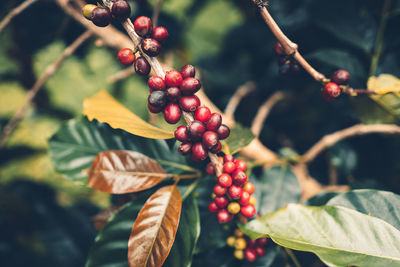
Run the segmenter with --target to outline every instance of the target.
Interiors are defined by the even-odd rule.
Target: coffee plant
[[[400,266],[400,201],[397,164],[400,128],[398,124],[400,112],[400,81],[396,73],[388,74],[382,70],[399,70],[398,38],[391,37],[396,33],[400,1],[386,0],[381,3],[312,1],[308,0],[285,4],[259,0],[202,2],[156,1],[101,0],[97,1],[55,0],[57,6],[87,30],[68,46],[51,46],[38,53],[34,68],[41,74],[22,102],[10,111],[0,137],[0,150],[13,152],[13,136],[17,135],[31,103],[44,85],[53,107],[49,111],[76,115],[64,122],[48,141],[50,159],[56,171],[78,187],[87,187],[111,196],[113,202],[92,218],[98,232],[90,249],[83,247],[85,264],[67,250],[64,258],[48,260],[54,265],[97,267],[110,266]],[[370,168],[367,176],[380,173],[384,167],[392,170],[390,178],[381,184],[356,185],[353,174],[357,165],[356,152],[344,139],[375,133],[378,137],[359,144],[362,164]],[[244,9],[252,19],[232,32],[224,46],[218,43],[220,58],[204,59],[203,53],[214,53],[217,32],[236,15],[230,12],[232,7]],[[193,58],[199,66],[189,64],[190,57],[182,55],[176,64],[172,55],[182,53],[178,39],[183,26],[190,28],[188,41],[197,51]],[[227,101],[226,110],[222,111],[210,100],[226,93],[222,80],[228,77],[243,84]],[[275,116],[266,138],[262,135],[266,118],[281,101],[291,101],[291,105],[282,108],[293,112]],[[0,33],[11,20],[33,4],[36,0],[26,0],[0,22]],[[257,108],[245,99],[252,98],[257,103],[262,93],[253,94],[270,82],[283,90],[269,89],[268,99]],[[97,45],[113,47],[113,57],[101,48],[91,48],[89,55],[78,48],[94,35]],[[296,32],[297,27],[302,29],[295,37],[312,52],[302,56],[302,46],[291,41],[283,29],[288,28]],[[181,24],[189,24],[197,9],[206,12],[192,25],[176,25],[168,20],[176,17]],[[306,135],[314,136],[312,125],[323,135],[319,141],[310,142]],[[376,143],[384,140],[383,135],[390,139],[384,154]],[[70,58],[76,50],[84,55],[84,64]],[[214,86],[218,92],[206,97],[203,87]],[[380,8],[383,12],[375,19],[368,7]],[[211,15],[220,17],[220,23],[207,24]],[[45,226],[58,219],[41,216]],[[46,201],[41,201],[36,213],[43,214]],[[3,76],[12,75],[12,66],[5,66]],[[302,154],[297,152],[291,139],[299,141]],[[362,157],[370,153],[376,145],[373,161]],[[267,140],[276,140],[278,146],[266,147]],[[311,177],[328,175],[329,181]],[[338,49],[323,48],[336,42]],[[249,118],[253,120],[249,129],[244,125]],[[132,85],[144,90],[127,91]],[[342,11],[349,16],[345,19],[338,17]],[[246,57],[252,58],[256,66],[250,65]],[[330,133],[339,126],[348,128]],[[33,134],[33,128],[27,127],[28,135]],[[171,3],[180,3],[181,11]],[[95,237],[92,223],[89,231]],[[73,238],[85,235],[83,230]],[[349,45],[353,54],[344,50]],[[69,82],[78,84],[69,89]],[[305,28],[316,23],[319,27]],[[308,119],[300,114],[299,106]],[[8,97],[3,105],[10,105]],[[321,154],[328,159],[321,162]],[[278,127],[278,136],[272,133]],[[159,20],[167,25],[158,26]],[[52,60],[51,53],[59,56]],[[277,23],[271,15],[276,13]]]

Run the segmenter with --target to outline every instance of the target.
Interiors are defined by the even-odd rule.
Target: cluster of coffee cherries
[[[130,16],[131,10],[130,6],[126,0],[116,0],[113,4],[111,10],[107,7],[90,4],[85,5],[82,10],[84,17],[93,22],[97,26],[101,27],[105,27],[109,25],[111,21],[112,17],[121,21],[125,20]]]
[[[246,163],[242,160],[236,159],[231,155],[225,155],[223,159],[223,173],[218,178],[218,182],[214,187],[212,196],[213,200],[209,205],[209,212],[217,214],[217,219],[220,224],[225,224],[233,220],[235,215],[243,216],[245,218],[250,218],[254,216],[256,212],[255,204],[256,200],[253,194],[255,189],[254,185],[248,181],[248,178],[245,172],[247,168]],[[211,175],[215,175],[215,170],[212,164],[207,165],[207,173]]]
[[[265,247],[268,242],[268,238],[260,238],[253,240],[246,236],[243,232],[236,228],[233,235],[228,237],[226,241],[227,245],[234,248],[234,257],[240,260],[245,259],[250,262],[254,262],[258,257],[263,257],[266,253],[266,249]]]
[[[339,85],[344,85],[348,83],[351,77],[349,72],[348,71],[343,69],[338,69],[340,70],[335,71],[331,76],[330,82],[326,83],[321,93],[321,97],[324,101],[329,102],[333,101],[334,100],[339,97],[341,93],[341,89]]]
[[[279,69],[279,73],[282,74],[290,74],[288,73],[294,74],[298,73],[300,71],[300,67],[296,60],[295,61],[291,55],[286,55],[286,54],[282,45],[278,42],[277,42],[273,45],[273,49],[275,53],[279,58],[278,61]]]

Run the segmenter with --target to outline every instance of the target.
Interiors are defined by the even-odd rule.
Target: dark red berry
[[[196,93],[201,88],[201,84],[199,80],[195,78],[190,77],[185,79],[184,79],[181,84],[180,87],[181,90],[183,95],[192,95]]]
[[[160,43],[156,40],[151,38],[147,38],[142,41],[141,45],[143,52],[147,54],[148,56],[153,57],[158,56],[160,52],[161,48],[161,47]]]
[[[257,245],[260,246],[265,246],[268,242],[268,238],[264,238],[266,237],[262,238],[258,238],[256,241]]]
[[[175,124],[176,123],[180,120],[181,116],[182,113],[180,108],[179,105],[178,105],[174,103],[169,103],[165,108],[163,112],[164,113],[164,117],[167,122],[171,124]],[[156,90],[155,92],[157,92]]]
[[[206,173],[213,176],[216,174],[214,166],[215,165],[211,162],[209,162],[206,167]]]
[[[149,95],[148,100],[149,105],[153,106],[154,107],[160,108],[164,108],[167,102],[166,96],[165,92],[161,91],[154,91]]]
[[[189,137],[187,129],[187,127],[182,125],[177,128],[174,133],[176,139],[182,142],[187,142],[189,141]]]
[[[148,79],[148,85],[150,89],[155,91],[158,90],[164,90],[166,89],[166,85],[164,80],[159,76],[153,76]]]
[[[284,49],[280,42],[276,42],[273,46],[273,48],[274,52],[278,55],[283,55],[284,53]]]
[[[225,224],[231,221],[234,217],[234,215],[229,213],[226,209],[222,209],[218,211],[217,215],[217,219],[220,224]]]
[[[250,197],[251,197],[249,193],[245,191],[243,191],[240,197],[239,202],[240,205],[245,205],[249,203]]]
[[[207,121],[209,118],[211,114],[211,112],[209,108],[207,107],[198,107],[196,111],[194,116],[196,120],[203,122],[203,123]]]
[[[224,162],[223,168],[223,172],[226,173],[231,174],[234,170],[235,172],[236,167],[235,163],[230,161],[229,161],[225,163]]]
[[[207,150],[201,142],[197,142],[199,143],[195,143],[192,147],[192,153],[191,157],[193,161],[200,161],[204,160],[208,157],[208,153]]]
[[[246,171],[247,167],[247,163],[246,165],[245,161],[239,159],[235,159],[234,162],[237,170]]]
[[[211,153],[216,154],[220,153],[222,150],[222,146],[221,142],[218,141],[216,146],[211,149],[210,150]]]
[[[167,72],[165,76],[165,80],[166,84],[170,87],[176,87],[180,86],[183,80],[182,76],[179,71],[173,70],[171,70]]]
[[[215,132],[211,131],[205,131],[202,137],[203,143],[204,144],[206,148],[211,149],[218,145],[218,136]]]
[[[118,0],[113,3],[111,11],[113,16],[121,21],[123,21],[127,19],[130,16],[131,10],[130,6],[127,1],[123,0]]]
[[[321,93],[321,99],[326,102],[331,102],[335,100],[336,99],[331,97],[323,90]]]
[[[325,94],[331,98],[336,98],[340,96],[341,92],[341,90],[337,83],[330,82],[325,85],[323,90]]]
[[[179,146],[178,151],[181,155],[186,155],[190,153],[192,148],[192,144],[190,143],[183,143]]]
[[[331,80],[333,83],[340,84],[347,84],[349,81],[351,77],[349,72],[348,71],[343,69],[340,69],[336,71],[331,75]]]
[[[247,247],[253,249],[258,246],[256,242],[256,240],[250,239],[248,237],[247,242]]]
[[[180,106],[182,109],[183,110],[187,112],[193,112],[201,105],[200,100],[197,96],[193,95],[194,96],[182,96],[179,101]]]
[[[242,188],[239,186],[235,185],[231,185],[228,190],[229,196],[233,199],[239,199],[242,194]]]
[[[181,92],[179,88],[177,87],[169,87],[166,92],[167,92],[167,97],[169,101],[174,102],[178,102],[178,101],[181,96]]]
[[[206,126],[207,130],[214,131],[216,131],[221,125],[222,120],[222,116],[220,114],[216,113],[212,113],[206,123]]]
[[[247,204],[247,205],[241,207],[241,214],[248,218],[250,218],[254,216],[256,212],[256,211],[255,207],[251,204]]]
[[[167,32],[166,28],[160,26],[153,29],[152,38],[156,39],[158,42],[162,43],[167,39],[168,35],[168,30]]]
[[[134,64],[135,70],[137,74],[144,76],[148,75],[150,73],[151,67],[147,60],[143,57],[139,57],[135,60]]]
[[[203,135],[206,130],[204,124],[198,121],[194,120],[188,126],[188,132],[190,139],[195,141],[199,141],[201,140]]]
[[[105,27],[110,24],[111,18],[111,13],[108,7],[98,7],[92,10],[91,19],[93,23],[97,26],[101,27]]]
[[[224,174],[222,174],[218,177],[218,181],[221,186],[226,187],[226,188],[231,186],[232,184],[232,179],[230,175],[228,174],[222,173]]]
[[[132,50],[128,48],[127,48],[120,50],[118,53],[118,59],[121,64],[125,66],[127,66],[132,65],[135,59],[135,56]]]
[[[227,193],[227,188],[220,185],[221,184],[216,184],[214,187],[213,192],[214,190],[214,192],[217,196],[221,196],[225,195],[226,191]]]
[[[143,16],[139,16],[134,22],[134,29],[137,34],[142,37],[143,37],[147,36],[151,34],[153,29],[153,25],[151,20],[149,17]]]
[[[248,181],[248,177],[247,176],[244,172],[240,170],[236,170],[232,175],[232,177],[233,183],[239,186],[243,185]]]
[[[190,77],[195,77],[195,73],[196,73],[194,66],[190,65],[186,65],[182,67],[181,72],[183,79]]]
[[[224,124],[220,124],[222,125],[216,130],[218,131],[216,131],[218,135],[220,140],[223,140],[227,138],[228,136],[229,138],[230,132],[230,128]]]
[[[224,162],[233,162],[234,161],[234,157],[231,155],[225,155],[224,158]]]
[[[246,260],[250,262],[254,262],[257,258],[257,254],[255,250],[250,248],[246,248],[244,252]]]
[[[217,205],[219,208],[223,208],[227,206],[229,202],[228,198],[225,196],[217,196],[214,200],[214,201]]]
[[[148,103],[147,105],[150,112],[153,113],[158,113],[162,111],[164,109],[161,107],[156,107],[152,106]]]
[[[266,249],[262,247],[256,247],[255,249],[257,256],[261,257],[265,255],[266,253]]]
[[[219,209],[219,208],[215,202],[214,201],[210,203],[209,206],[209,211],[212,213],[216,213]]]

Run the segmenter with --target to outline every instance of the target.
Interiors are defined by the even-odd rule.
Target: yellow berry
[[[211,194],[212,199],[215,199],[216,198],[216,194],[214,193]]]
[[[249,202],[250,204],[255,205],[256,203],[256,198],[253,196],[251,196]]]
[[[82,8],[82,12],[85,18],[87,18],[89,20],[91,19],[91,15],[94,9],[98,7],[97,6],[92,4],[88,4],[86,5]]]
[[[242,237],[244,235],[242,231],[239,229],[235,229],[234,231],[234,235],[237,237]]]
[[[234,253],[234,257],[237,259],[242,260],[244,258],[244,254],[243,250],[235,250]]]
[[[233,202],[229,204],[228,207],[228,212],[232,214],[236,214],[240,212],[240,207],[239,203],[235,202]]]
[[[227,245],[231,247],[234,247],[236,239],[234,236],[229,236],[226,241]]]
[[[242,250],[246,248],[247,244],[246,240],[243,238],[237,238],[234,245],[237,250]]]

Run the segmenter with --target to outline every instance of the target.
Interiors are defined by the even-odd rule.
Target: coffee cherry
[[[246,163],[242,160],[238,159],[237,158],[234,162],[237,170],[246,171],[247,167]]]
[[[159,90],[163,90],[162,91],[166,89],[166,85],[164,80],[159,76],[153,76],[148,79],[148,85],[150,89],[155,91]]]
[[[256,203],[256,198],[254,196],[250,196],[249,204],[250,204],[254,206]]]
[[[198,141],[202,139],[203,134],[205,131],[206,130],[204,125],[200,122],[195,120],[188,125],[188,133],[191,140]]]
[[[205,107],[198,107],[195,113],[194,118],[199,121],[204,123],[205,122],[208,120],[211,114],[211,112],[209,108],[204,106]]]
[[[220,153],[222,150],[222,146],[221,142],[218,141],[216,146],[211,149],[210,150],[211,153],[216,154]]]
[[[164,112],[164,117],[167,122],[171,124],[175,124],[180,120],[181,116],[182,113],[180,108],[179,105],[178,105],[174,103],[171,103],[167,105],[163,112]]]
[[[213,176],[216,174],[214,166],[212,162],[209,162],[206,167],[206,173]]]
[[[236,168],[235,163],[229,161],[225,163],[224,162],[223,168],[223,172],[226,173],[231,174]]]
[[[186,155],[190,153],[192,148],[192,144],[189,142],[187,143],[183,143],[179,146],[178,151],[181,155]]]
[[[335,98],[339,97],[341,93],[341,89],[340,88],[336,83],[330,82],[324,86],[323,92],[331,98]]]
[[[234,247],[238,250],[244,250],[246,248],[247,244],[246,240],[243,238],[237,238],[235,241]]]
[[[266,249],[262,247],[256,247],[255,249],[257,256],[261,257],[265,255],[266,253]]]
[[[349,81],[351,77],[349,72],[348,71],[343,69],[340,69],[336,71],[331,75],[331,82],[338,84],[347,84]]]
[[[237,237],[243,237],[244,235],[244,234],[240,229],[236,228],[234,231],[234,235]]]
[[[201,142],[197,143],[195,143],[192,147],[192,152],[191,156],[192,160],[198,162],[204,160],[208,157],[208,153],[207,150]]]
[[[166,28],[160,26],[155,28],[154,27],[152,34],[152,38],[156,39],[158,42],[162,43],[167,39],[168,35],[168,30],[167,32]]]
[[[110,24],[111,18],[111,14],[110,10],[106,7],[98,7],[94,9],[93,10],[91,14],[91,19],[94,24],[99,27],[105,27]]]
[[[231,202],[228,206],[228,208],[227,208],[229,213],[234,214],[236,214],[240,212],[240,207],[239,203],[235,202]]]
[[[199,80],[195,78],[190,77],[185,79],[184,79],[181,84],[180,87],[181,90],[183,95],[192,95],[196,93],[201,88],[201,84]]]
[[[157,107],[151,106],[148,102],[147,106],[148,108],[151,113],[158,113],[162,111],[164,109],[161,107]]]
[[[241,214],[248,218],[250,218],[254,216],[256,212],[256,210],[254,206],[255,205],[249,204],[246,205],[241,207]]]
[[[218,136],[215,132],[211,131],[206,131],[202,136],[202,140],[204,145],[207,149],[211,149],[218,145]]]
[[[160,52],[161,48],[161,47],[160,43],[156,40],[151,38],[147,38],[142,41],[141,45],[143,52],[147,54],[148,56],[153,57],[158,56]]]
[[[117,56],[119,61],[122,65],[127,66],[132,65],[135,59],[135,56],[132,50],[133,49],[126,48],[119,51]]]
[[[197,96],[193,95],[194,96],[182,96],[179,101],[180,106],[182,109],[183,110],[187,112],[194,112],[200,105],[200,100]]]
[[[183,66],[180,72],[181,72],[183,79],[190,77],[195,77],[195,71],[196,73],[194,66],[190,65],[186,65],[184,66]]]
[[[234,247],[236,239],[234,236],[229,236],[226,240],[226,244],[231,247]]]
[[[234,253],[234,257],[239,260],[243,260],[244,258],[244,251],[242,250],[235,250]]]
[[[212,213],[216,213],[219,209],[219,208],[215,202],[216,201],[214,201],[210,203],[208,209],[209,207],[209,211]]]
[[[243,171],[239,170],[235,170],[237,171],[233,172],[232,177],[233,183],[239,186],[244,185],[246,182],[247,184],[248,178],[247,176]]]
[[[189,137],[187,129],[187,127],[182,125],[177,128],[174,133],[176,139],[182,142],[187,142],[189,141]]]
[[[220,114],[216,113],[212,113],[206,123],[206,126],[207,130],[214,131],[215,131],[220,127],[222,120],[222,116]]]
[[[93,10],[97,8],[97,6],[92,4],[87,4],[82,8],[82,12],[85,18],[89,20],[91,20],[91,18]]]
[[[249,238],[247,240],[247,247],[253,249],[258,246],[256,242],[256,240],[253,240]]]
[[[225,224],[231,221],[234,217],[231,213],[230,215],[229,213],[226,209],[222,209],[218,211],[217,215],[217,219],[220,224]]]
[[[220,185],[221,184],[216,184],[214,187],[213,191],[217,196],[221,196],[225,195],[226,191],[227,193],[227,188]]]
[[[165,107],[166,103],[166,96],[165,92],[161,91],[154,91],[149,95],[148,100],[149,105],[153,106],[154,107],[161,108]]]
[[[245,191],[243,191],[240,197],[239,202],[240,205],[245,205],[249,203],[250,197],[251,197],[249,193]]]
[[[150,73],[151,67],[147,60],[143,57],[138,57],[135,61],[134,63],[134,67],[137,74],[144,76],[148,75]]]
[[[235,185],[231,185],[228,190],[229,196],[233,199],[239,199],[242,193],[242,188],[239,186]]]
[[[218,181],[221,186],[226,187],[226,188],[231,186],[232,184],[232,180],[231,176],[225,173],[221,174],[218,178]]]
[[[118,0],[113,3],[111,11],[113,16],[117,19],[121,21],[123,21],[127,19],[130,16],[131,10],[130,6],[126,0]]]
[[[321,93],[321,99],[326,102],[331,102],[335,100],[335,98],[330,97],[326,91],[325,93],[324,89]]]
[[[181,96],[181,92],[179,88],[175,87],[169,87],[166,92],[167,92],[167,97],[169,101],[174,102],[178,102],[178,101]]]
[[[217,197],[215,193],[212,193],[211,196],[212,199],[215,199]]]
[[[214,201],[219,208],[224,208],[228,205],[229,201],[227,197],[223,196],[219,196],[215,198]]]
[[[250,182],[248,182],[244,184],[243,189],[245,191],[249,193],[250,195],[254,193],[255,189],[254,185]]]
[[[218,135],[220,140],[223,140],[227,138],[230,134],[230,128],[224,124],[220,124],[222,125],[216,130],[218,131],[216,131]]]
[[[266,237],[262,238],[258,238],[256,241],[257,245],[260,246],[265,246],[268,242],[268,238],[264,238]]]
[[[134,22],[134,29],[137,34],[142,37],[144,37],[149,35],[152,33],[153,27],[151,19],[145,16],[139,16]]]
[[[231,155],[225,155],[224,158],[224,162],[233,162],[234,161],[234,157]]]
[[[176,87],[180,86],[183,80],[182,76],[179,71],[173,70],[171,70],[167,72],[165,76],[165,80],[166,84],[170,87]]]
[[[283,55],[284,53],[284,49],[280,42],[276,42],[273,46],[273,48],[274,52],[278,55]]]

